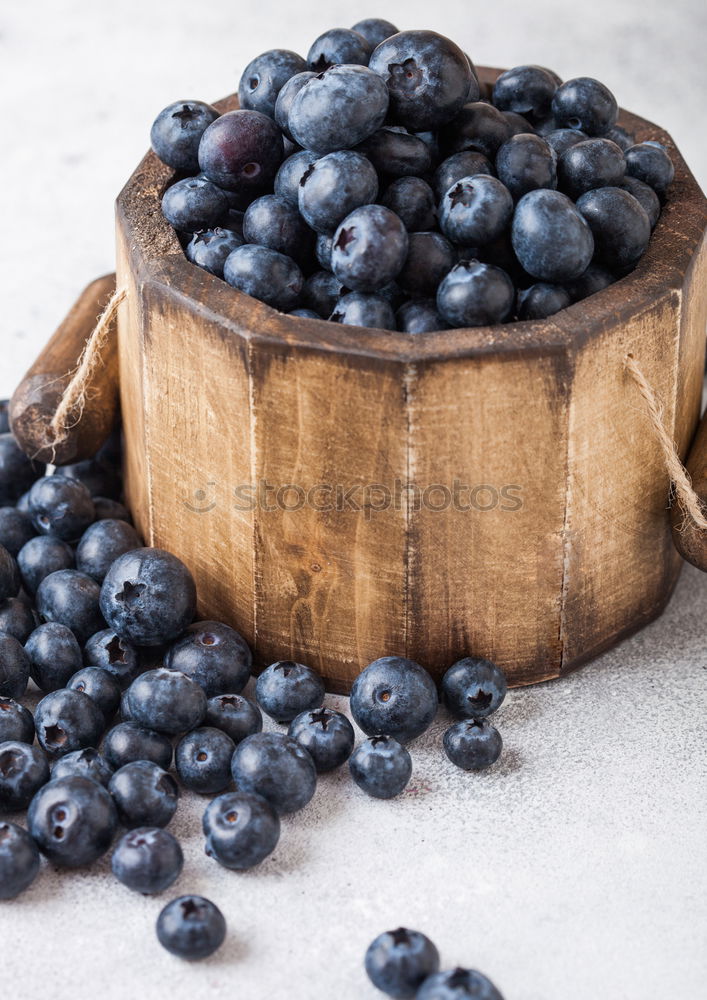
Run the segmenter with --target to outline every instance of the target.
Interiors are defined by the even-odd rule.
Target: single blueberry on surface
[[[40,745],[49,755],[58,756],[88,747],[97,747],[105,729],[105,718],[98,704],[82,691],[64,688],[49,693],[39,702],[35,711],[35,723],[37,739]]]
[[[577,201],[577,207],[589,225],[594,238],[595,250],[595,260],[609,268],[619,271],[634,267],[647,248],[651,233],[651,223],[646,211],[632,194],[617,187],[604,187],[584,193]]]
[[[330,322],[376,329],[396,330],[395,314],[392,306],[389,301],[380,294],[369,294],[361,292],[350,292],[343,296],[337,301],[329,318]]]
[[[274,114],[277,97],[284,84],[291,78],[307,69],[306,61],[295,52],[285,49],[271,49],[259,55],[248,64],[242,74],[238,87],[239,103],[241,108],[260,112],[272,118]]]
[[[323,703],[325,691],[324,684],[320,676],[311,668],[293,661],[279,661],[267,667],[257,678],[255,691],[257,703],[263,711],[278,722],[287,723],[302,712],[319,707]]]
[[[401,928],[380,934],[369,946],[365,956],[365,968],[369,978],[375,987],[393,998],[414,998],[418,989],[427,977],[438,971],[440,961],[437,949],[431,940],[420,932]]]
[[[279,733],[258,733],[248,737],[237,746],[232,759],[232,774],[238,791],[259,795],[267,801],[280,815],[297,811],[305,806],[313,797],[316,787],[316,771],[312,758],[299,743],[287,736]]]
[[[304,281],[302,273],[296,262],[289,257],[271,248],[252,244],[245,244],[232,252],[226,260],[224,267],[224,278],[229,285],[251,296],[280,311],[285,312],[295,307],[300,297]]]
[[[185,252],[188,260],[210,273],[222,278],[225,261],[232,251],[243,244],[243,239],[232,231],[218,226],[212,229],[206,229],[195,232],[187,246]]]
[[[29,540],[18,553],[17,560],[23,586],[29,595],[34,595],[43,579],[53,573],[65,569],[75,568],[75,558],[74,551],[67,543],[56,537],[40,535]]]
[[[452,327],[466,327],[488,325],[504,322],[510,315],[514,301],[514,287],[507,273],[501,268],[472,259],[467,261],[463,260],[452,269],[440,283],[436,297],[437,309],[444,320]]]
[[[173,835],[160,827],[139,827],[128,832],[118,841],[111,859],[111,865],[114,876],[124,885],[135,892],[149,895],[162,892],[174,883],[181,873],[183,866],[183,854],[179,843]]]
[[[477,971],[459,968],[448,971],[444,971],[432,974],[422,985],[417,993],[416,1000],[503,1000],[502,995],[488,978]]]
[[[547,117],[550,111],[553,96],[557,88],[557,83],[548,71],[538,66],[530,65],[522,65],[511,69],[501,74],[494,83],[492,95],[493,105],[501,111],[511,111],[527,117],[531,124]]]
[[[592,78],[580,77],[565,82],[556,90],[552,100],[551,108],[557,127],[566,127],[581,130],[589,136],[603,136],[615,125],[618,115],[618,108],[616,100],[610,90],[602,83]]]
[[[168,737],[131,721],[123,721],[107,732],[104,743],[103,752],[110,765],[117,769],[135,761],[151,761],[166,770],[172,762],[173,752],[172,744]]]
[[[409,782],[412,772],[412,763],[410,755],[406,748],[390,735],[378,735],[371,737],[357,747],[349,760],[350,773],[356,785],[372,798],[389,799],[395,797],[403,791]]]
[[[112,675],[100,667],[86,666],[77,671],[68,681],[67,688],[86,694],[97,704],[107,722],[111,719],[120,706],[121,690],[119,683]]]
[[[653,189],[660,198],[665,198],[668,189],[674,178],[675,171],[672,161],[666,149],[658,143],[644,142],[632,146],[625,152],[626,170],[627,175],[643,182]]]
[[[120,767],[111,778],[108,787],[111,796],[116,806],[121,823],[128,828],[133,828],[145,826],[164,827],[170,822],[176,811],[178,803],[179,789],[173,777],[151,760],[137,760]]]
[[[31,744],[34,740],[35,728],[32,713],[26,708],[10,697],[0,695],[0,743],[15,741]]]
[[[235,747],[234,741],[222,730],[206,726],[194,729],[183,737],[177,745],[175,753],[175,766],[181,782],[185,787],[202,794],[214,795],[225,790],[231,782],[231,761]]]
[[[386,286],[396,278],[405,263],[408,250],[408,236],[402,221],[391,210],[379,205],[367,205],[356,209],[343,220],[336,231],[332,248],[332,269],[335,276],[351,291],[374,292]]]
[[[181,560],[169,553],[157,548],[140,548],[123,555],[114,562],[105,577],[100,592],[100,604],[107,623],[120,637],[138,646],[156,646],[176,638],[193,620],[196,604],[196,588],[192,575]]]
[[[404,291],[417,298],[434,298],[439,283],[457,262],[457,256],[454,249],[445,236],[440,233],[431,231],[423,231],[409,233],[407,258],[396,280]]]
[[[188,960],[198,960],[206,958],[220,947],[226,937],[226,923],[221,911],[213,903],[201,896],[190,895],[177,898],[166,905],[158,917],[156,928],[158,940],[167,951],[176,956]]]
[[[236,870],[246,870],[262,862],[276,848],[280,833],[280,822],[278,814],[268,802],[260,796],[241,792],[222,794],[214,799],[205,810],[202,823],[206,840],[205,853],[225,867]]]
[[[495,240],[507,229],[513,214],[513,199],[507,187],[497,178],[482,174],[459,180],[446,192],[440,203],[439,217],[440,227],[447,238],[455,244],[468,247],[480,247]]]
[[[288,735],[297,741],[310,753],[318,773],[328,772],[342,765],[350,756],[353,750],[355,737],[352,725],[342,713],[326,708],[320,708],[313,711],[305,711],[294,718],[289,726]]]
[[[563,286],[539,282],[526,289],[520,290],[518,294],[518,319],[523,320],[543,319],[570,305],[571,298],[568,292]]]
[[[307,56],[307,62],[311,70],[317,73],[321,73],[333,66],[342,64],[367,66],[372,50],[372,46],[364,36],[353,29],[339,28],[334,28],[326,31],[322,34],[312,43]]]
[[[298,194],[299,211],[307,224],[319,233],[331,235],[343,219],[356,208],[374,202],[378,194],[378,179],[375,169],[367,158],[352,150],[343,150],[328,154],[318,159],[305,169],[300,179]]]
[[[160,160],[176,170],[194,173],[198,172],[198,150],[201,137],[208,126],[219,117],[219,112],[211,106],[201,101],[178,101],[166,107],[159,113],[152,126],[150,136],[152,148]]]
[[[101,668],[115,678],[122,687],[128,686],[140,671],[140,664],[137,649],[110,629],[103,629],[90,637],[85,644],[83,653],[85,665]]]
[[[57,622],[48,622],[35,629],[29,637],[25,645],[25,650],[30,662],[30,675],[40,689],[47,693],[65,687],[68,681],[81,667],[83,662],[81,648],[73,632],[66,626]]]
[[[170,735],[181,734],[197,727],[205,716],[207,699],[204,690],[195,680],[178,670],[163,667],[150,670],[140,675],[131,683],[126,696],[132,720],[152,730]]]
[[[109,848],[118,824],[118,818],[112,798],[103,786],[88,778],[77,775],[50,781],[39,790],[30,803],[28,814],[28,830],[42,853],[55,865],[71,868],[89,865],[103,855]]]
[[[227,197],[215,183],[203,176],[197,176],[179,180],[167,189],[162,199],[162,212],[168,222],[178,231],[190,233],[219,225],[226,215],[229,208]]]
[[[17,638],[5,632],[0,632],[0,697],[19,699],[24,695],[30,676],[30,660],[21,643]]]
[[[252,701],[237,693],[226,693],[208,699],[204,724],[219,729],[225,733],[237,744],[249,736],[262,731],[263,722],[260,710]]]
[[[52,769],[52,779],[66,778],[76,775],[92,779],[107,788],[115,769],[95,748],[90,747],[66,754],[57,760]]]
[[[29,833],[15,824],[7,822],[0,822],[0,900],[13,899],[26,890],[32,883],[38,874],[40,866],[40,857],[38,849]]]
[[[271,118],[257,111],[243,109],[224,113],[205,130],[199,146],[199,166],[204,175],[219,188],[245,195],[263,192],[273,181],[284,155],[283,139],[280,130]],[[211,222],[194,228],[208,228]]]
[[[36,535],[31,519],[28,515],[14,507],[0,507],[0,544],[14,559],[26,543]]]
[[[446,672],[442,680],[442,697],[445,705],[453,714],[460,718],[483,718],[495,712],[503,702],[507,692],[507,683],[503,671],[489,660],[476,657],[465,657],[454,663]]]
[[[202,687],[209,698],[220,694],[240,692],[250,678],[252,662],[252,654],[246,642],[240,634],[226,624],[214,621],[199,621],[190,625],[183,634],[169,649],[163,662],[167,668],[180,671],[190,677]]]
[[[591,230],[586,221],[567,196],[557,191],[540,189],[527,193],[517,204],[513,219],[511,232],[513,248],[522,267],[535,278],[552,283],[562,283],[578,277],[587,269],[594,252],[594,242]]]
[[[49,763],[45,754],[40,748],[18,740],[10,740],[0,744],[0,812],[12,812],[26,808],[37,791],[49,781],[50,775]]]
[[[90,577],[72,568],[55,572],[44,578],[40,584],[36,596],[37,610],[41,619],[46,622],[57,622],[66,626],[73,632],[79,642],[84,642],[93,634],[106,626],[99,606],[100,586]]]
[[[461,719],[445,731],[443,739],[444,750],[449,760],[456,766],[465,770],[482,770],[496,762],[502,752],[502,739],[497,729],[486,719]]]
[[[436,713],[438,702],[437,689],[429,673],[414,661],[401,657],[383,657],[371,663],[358,675],[351,690],[350,705],[354,720],[368,736],[383,734],[389,735],[402,743],[407,743],[423,733],[430,725]]]
[[[388,109],[388,89],[379,75],[362,65],[336,65],[308,79],[295,96],[289,109],[288,128],[293,139],[303,148],[323,154],[356,146],[383,125]]]

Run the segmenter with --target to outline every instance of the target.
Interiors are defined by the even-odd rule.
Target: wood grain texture
[[[118,364],[116,327],[115,323],[84,393],[86,402],[80,414],[76,415],[64,438],[57,442],[50,425],[58,404],[78,364],[86,342],[107,302],[115,289],[115,274],[109,274],[94,280],[84,289],[67,315],[26,374],[13,395],[9,409],[12,432],[25,452],[40,461],[63,466],[92,457],[104,443],[115,426],[118,413]]]
[[[665,417],[684,455],[698,418],[707,302],[703,241],[707,218],[704,197],[668,135],[652,124],[623,113],[620,120],[641,139],[655,138],[669,145],[677,167],[675,185],[644,259],[629,277],[548,320],[410,336],[285,317],[189,264],[158,206],[171,172],[149,154],[118,199],[118,280],[131,286],[119,316],[121,387],[128,449],[127,485],[138,525],[149,540],[182,556],[197,577],[201,615],[225,619],[244,633],[260,665],[286,656],[319,668],[331,689],[346,690],[365,663],[382,654],[409,654],[438,676],[457,657],[472,652],[496,658],[516,685],[557,677],[660,613],[681,568],[670,538],[669,485],[634,386],[624,376],[623,358],[631,350],[665,404]],[[500,71],[484,69],[481,80],[489,84]],[[218,105],[222,111],[236,106],[232,97]]]

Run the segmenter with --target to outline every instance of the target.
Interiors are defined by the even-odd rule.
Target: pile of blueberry
[[[535,65],[521,65],[502,74],[491,88],[480,87],[471,59],[452,41],[430,30],[399,31],[389,22],[370,18],[349,29],[333,28],[316,39],[305,58],[289,50],[273,49],[255,58],[244,70],[238,89],[240,109],[223,114],[201,101],[181,101],[164,108],[153,124],[150,140],[157,156],[176,171],[176,180],[163,195],[162,212],[181,237],[188,259],[242,291],[290,315],[411,333],[543,318],[607,286],[634,269],[646,248],[675,172],[668,151],[657,141],[636,142],[618,123],[617,101],[604,84],[586,76],[563,82],[554,72]]]
[[[281,818],[306,806],[316,791],[317,775],[347,765],[355,785],[374,798],[389,799],[401,793],[411,780],[412,760],[407,746],[429,728],[438,710],[439,692],[430,674],[414,661],[389,655],[373,662],[358,676],[351,693],[350,713],[367,738],[355,746],[355,731],[347,716],[326,706],[322,677],[309,667],[292,661],[275,662],[256,677],[254,701],[242,694],[252,672],[251,649],[236,630],[218,621],[196,621],[196,588],[191,573],[179,559],[164,550],[143,547],[122,497],[120,437],[115,435],[94,459],[50,471],[25,457],[8,428],[5,407],[0,407],[0,814],[27,811],[26,826],[0,820],[0,899],[12,898],[27,888],[38,874],[41,853],[55,866],[70,869],[92,864],[113,846],[112,869],[117,879],[135,892],[154,894],[167,890],[182,873],[181,845],[166,829],[177,809],[180,786],[209,797],[202,819],[206,853],[226,869],[249,870],[273,852],[280,838]],[[490,661],[469,657],[456,662],[442,678],[442,700],[456,720],[444,734],[443,745],[450,762],[468,771],[493,765],[502,751],[501,736],[487,720],[506,697],[506,680]],[[209,955],[224,941],[224,917],[210,901],[190,894],[171,901],[158,917],[157,938],[171,952],[191,960]],[[42,694],[33,713],[24,703],[30,681]],[[263,731],[263,713],[287,730]]]

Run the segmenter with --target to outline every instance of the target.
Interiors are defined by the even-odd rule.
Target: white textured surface
[[[202,891],[221,906],[230,925],[229,940],[218,956],[193,968],[171,958],[157,946],[152,927],[163,900],[139,898],[113,882],[107,861],[81,874],[44,872],[24,898],[0,907],[3,997],[31,1000],[239,998],[315,1000],[373,998],[360,967],[365,946],[378,931],[406,922],[436,938],[445,964],[470,963],[494,977],[508,1000],[665,1000],[702,1000],[707,975],[705,817],[707,782],[705,699],[707,578],[688,568],[665,616],[634,638],[563,682],[512,693],[497,718],[507,744],[501,764],[481,777],[456,772],[440,753],[443,719],[414,749],[414,787],[394,803],[374,803],[353,789],[345,772],[323,779],[311,806],[285,823],[279,850],[259,870],[241,876],[221,870],[203,855],[200,832],[201,800],[185,795],[172,826],[185,846],[186,866],[175,892]],[[150,121],[163,105],[181,97],[216,98],[235,88],[240,70],[253,55],[276,44],[303,50],[323,28],[379,12],[405,27],[432,26],[462,41],[477,62],[503,66],[537,61],[565,75],[594,75],[608,82],[623,105],[670,130],[703,186],[707,181],[707,144],[701,116],[707,85],[705,50],[707,9],[701,1],[599,0],[581,5],[513,0],[500,5],[389,3],[383,8],[336,3],[272,4],[62,0],[4,0],[0,9],[0,93],[4,94],[0,200],[1,395],[7,395],[85,282],[113,265],[112,200],[146,148]]]

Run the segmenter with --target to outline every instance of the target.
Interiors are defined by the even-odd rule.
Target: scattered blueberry
[[[183,854],[179,843],[171,833],[159,827],[139,827],[129,831],[119,840],[112,855],[111,864],[113,873],[120,882],[133,891],[150,895],[162,892],[174,883],[181,873],[183,866]]]
[[[272,853],[278,843],[280,832],[280,822],[278,814],[262,796],[240,792],[222,794],[214,799],[205,810],[202,823],[206,841],[205,853],[227,868],[238,870],[244,870],[254,867]]]
[[[438,971],[440,960],[437,949],[431,940],[420,932],[403,928],[380,934],[368,947],[365,957],[365,967],[369,978],[375,987],[393,998],[415,998],[418,989],[426,978]]]
[[[226,624],[213,621],[199,621],[189,626],[184,633],[170,648],[165,657],[164,663],[167,668],[180,671],[190,677],[202,687],[208,697],[241,691],[250,677],[252,662],[252,654],[247,644],[240,634]]]
[[[121,691],[119,683],[112,675],[102,668],[93,666],[87,666],[82,668],[71,677],[66,685],[68,689],[81,692],[89,696],[97,705],[101,711],[106,722],[110,721],[120,706],[121,696]]]
[[[175,779],[158,765],[151,760],[138,760],[126,764],[116,770],[109,783],[108,790],[115,803],[121,823],[128,828],[147,826],[164,827],[170,822],[176,811],[178,803],[179,789]]]
[[[464,178],[480,174],[496,175],[494,169],[488,158],[483,154],[474,150],[466,150],[453,154],[441,162],[435,171],[432,181],[432,186],[438,201],[458,181]]]
[[[626,166],[623,151],[609,139],[601,138],[592,138],[573,145],[564,152],[558,161],[558,187],[575,200],[584,193],[601,187],[621,185],[624,177]]]
[[[114,771],[113,766],[93,746],[83,749],[71,752],[59,758],[54,765],[52,771],[52,779],[66,778],[76,775],[92,779],[107,788]]]
[[[524,134],[513,135],[499,150],[496,159],[496,168],[499,180],[506,186],[516,201],[530,190],[542,188],[554,189],[557,185],[556,162],[557,158],[554,150],[545,139],[539,136]]]
[[[551,130],[543,137],[547,143],[554,151],[558,160],[566,150],[579,143],[588,139],[588,136],[580,130],[567,128]]]
[[[43,579],[53,573],[61,570],[74,568],[75,564],[74,550],[65,542],[55,537],[40,535],[29,540],[18,553],[17,560],[23,587],[30,595],[34,595]]]
[[[34,720],[31,712],[12,698],[0,695],[0,743],[15,741],[31,744],[34,740],[35,732]]]
[[[265,713],[280,723],[288,723],[302,712],[318,708],[323,702],[325,691],[324,684],[320,676],[308,666],[290,661],[279,661],[267,667],[257,678],[255,693],[258,704]]]
[[[464,178],[454,184],[445,194],[441,201],[439,215],[440,227],[447,238],[455,244],[468,247],[480,247],[498,238],[507,228],[513,214],[513,199],[507,187],[497,178],[482,174],[472,177]]]
[[[311,755],[318,773],[327,772],[339,767],[350,757],[354,746],[354,730],[349,721],[342,713],[326,708],[319,708],[313,711],[304,711],[293,719],[288,730],[288,735],[302,745]]]
[[[397,126],[386,126],[374,132],[356,148],[369,159],[376,171],[389,179],[407,176],[422,176],[428,174],[432,164],[432,155],[429,145],[417,135],[408,133],[405,129]]]
[[[412,764],[410,755],[406,748],[390,735],[377,735],[371,737],[359,745],[353,753],[349,761],[350,772],[355,784],[371,797],[382,799],[390,799],[401,793],[409,782],[412,772]]]
[[[116,809],[111,797],[103,786],[89,778],[75,775],[50,781],[39,790],[30,803],[28,814],[28,830],[42,853],[55,865],[71,868],[89,865],[103,855],[109,848],[118,824]]]
[[[235,744],[242,742],[246,737],[262,731],[263,720],[259,708],[251,701],[238,693],[227,693],[213,697],[208,700],[204,724],[221,730],[229,736]]]
[[[292,136],[289,129],[289,117],[292,105],[297,95],[307,82],[318,75],[311,71],[305,71],[297,74],[289,79],[282,87],[277,98],[274,110],[274,118],[286,140],[292,141]],[[301,151],[315,157],[315,155],[306,150]],[[276,187],[274,193],[281,194]],[[288,159],[293,158],[289,155]],[[292,155],[300,155],[296,153]]]
[[[38,874],[40,866],[40,857],[39,852],[31,836],[21,827],[9,822],[0,822],[0,900],[13,899],[26,890],[32,883]]]
[[[84,647],[84,660],[87,666],[93,666],[101,668],[115,678],[122,687],[129,685],[140,672],[140,664],[137,651],[131,644],[117,635],[114,631],[103,629],[90,637]]]
[[[127,691],[127,700],[132,720],[152,730],[170,735],[181,734],[197,727],[203,720],[206,710],[207,699],[203,689],[196,681],[176,669],[156,668],[139,675],[131,684]]]
[[[57,622],[48,622],[37,627],[30,635],[25,645],[25,650],[30,662],[30,676],[40,690],[47,693],[65,687],[68,681],[81,667],[83,662],[81,648],[73,632],[66,626]]]
[[[167,951],[176,956],[188,960],[198,960],[208,957],[220,947],[226,937],[226,923],[221,911],[210,901],[200,896],[191,895],[179,897],[167,904],[159,915],[156,928],[158,940]]]
[[[57,622],[66,626],[74,633],[79,642],[84,642],[98,631],[106,626],[99,607],[100,587],[92,578],[74,569],[65,569],[53,573],[43,579],[39,586],[36,596],[36,606],[41,619],[47,622]]]
[[[449,727],[444,733],[443,744],[446,755],[455,766],[465,770],[482,770],[496,762],[502,752],[502,740],[498,730],[486,719],[463,719]]]
[[[504,700],[507,690],[506,678],[501,669],[489,660],[475,657],[465,657],[452,665],[445,673],[442,680],[442,698],[447,708],[459,718],[483,718],[495,712]]]
[[[81,482],[88,490],[92,498],[99,495],[117,500],[120,496],[122,491],[122,479],[119,468],[107,457],[101,457],[100,454],[94,458],[61,467],[58,473],[63,477]]]
[[[103,747],[103,753],[109,763],[115,770],[135,761],[150,761],[165,769],[169,768],[173,755],[172,743],[167,736],[149,729],[133,721],[124,721],[112,728],[106,735]]]
[[[206,726],[192,730],[183,737],[177,745],[175,753],[175,766],[182,784],[187,788],[202,794],[214,795],[223,791],[231,784],[231,761],[235,748],[234,741],[222,730]]]
[[[35,722],[37,739],[41,747],[48,753],[54,756],[58,756],[88,747],[97,747],[105,729],[105,720],[99,705],[86,694],[78,690],[60,689],[45,695],[38,704],[35,713]]]
[[[49,763],[45,754],[40,748],[18,740],[0,743],[0,812],[12,812],[25,809],[36,792],[49,781],[50,775]]]
[[[356,722],[367,735],[388,734],[403,743],[409,742],[424,732],[430,725],[436,713],[438,702],[437,689],[430,675],[418,663],[402,657],[383,657],[371,663],[358,675],[351,690],[350,703],[351,711]]]
[[[424,982],[418,991],[416,1000],[503,1000],[502,995],[488,978],[477,971],[457,968],[450,971],[439,972],[432,975]]]
[[[248,737],[237,746],[232,758],[232,774],[238,791],[260,795],[280,814],[292,813],[302,808],[313,798],[316,787],[316,771],[312,758],[299,743],[287,736],[279,733],[257,733]]]

